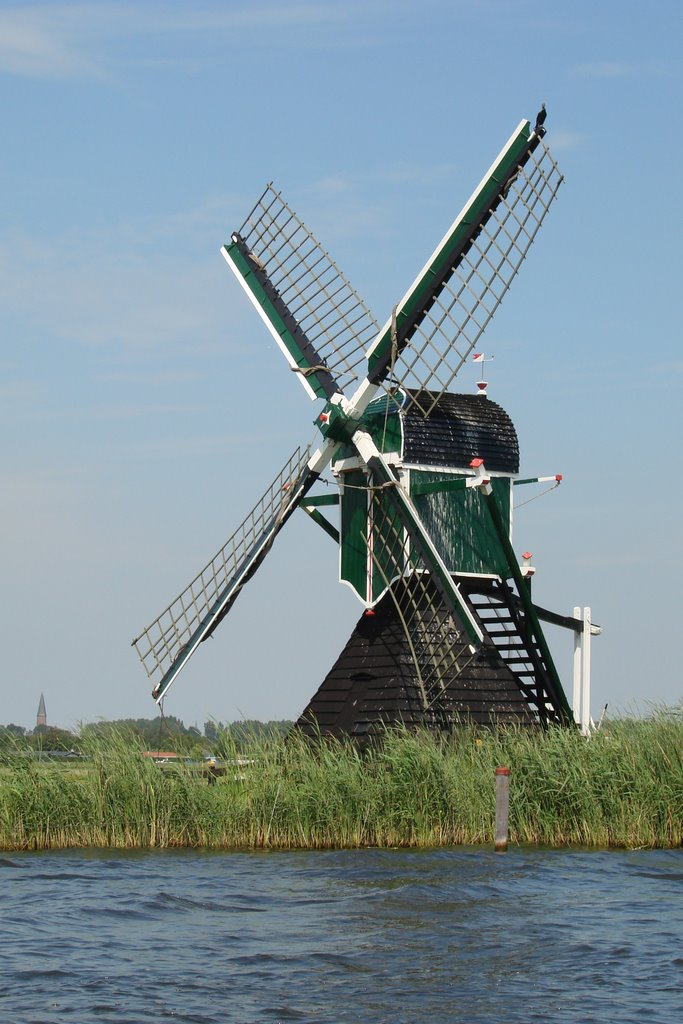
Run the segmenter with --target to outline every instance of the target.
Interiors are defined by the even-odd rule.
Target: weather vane
[[[473,356],[473,362],[476,363],[481,364],[481,375],[480,379],[477,383],[478,393],[486,398],[486,394],[488,382],[484,378],[484,362],[494,361],[494,355],[486,357],[484,353],[475,353]]]

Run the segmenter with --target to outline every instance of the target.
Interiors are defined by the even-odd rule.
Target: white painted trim
[[[339,473],[367,468],[365,462],[357,456],[342,459],[336,462],[334,466],[334,473]],[[400,468],[399,452],[387,452],[383,453],[385,460],[391,465],[395,465]]]
[[[401,462],[400,452],[394,451],[381,453],[386,462],[397,467],[402,472],[419,472],[434,473],[476,480],[476,475],[471,471],[450,467],[426,465]],[[339,460],[335,463],[334,472],[339,473],[361,469],[365,467],[365,463],[358,455]],[[490,473],[486,470],[486,477],[492,479],[512,479],[509,474],[498,471]],[[512,500],[509,507],[512,514]]]
[[[256,311],[285,357],[286,361],[292,369],[298,370],[299,367],[261,305],[256,298],[239,269],[230,255],[226,246],[222,246],[221,252],[250,301]],[[320,398],[313,389],[304,374],[297,372],[297,377],[311,400],[316,400]]]
[[[366,377],[357,388],[352,397],[348,400],[344,399],[342,407],[347,414],[352,418],[359,419],[363,414],[380,389],[380,385],[371,383]]]
[[[328,440],[323,444],[322,448],[316,450],[311,456],[308,463],[309,471],[319,474],[323,472],[341,445],[339,442]]]
[[[588,737],[593,726],[590,714],[591,679],[591,636],[596,634],[591,621],[591,607],[573,607],[573,618],[582,625],[574,634],[572,711],[575,723],[579,726],[582,735]]]
[[[420,472],[426,472],[476,478],[478,473],[470,469],[447,466],[436,466],[425,464],[403,463],[404,468],[414,470]],[[512,475],[501,471],[489,471],[484,463],[487,478],[500,478],[513,480]]]
[[[590,673],[591,643],[591,607],[585,607],[583,614],[582,653],[582,691],[581,714],[581,732],[585,736],[590,734],[591,721],[590,716],[590,686],[591,682]]]

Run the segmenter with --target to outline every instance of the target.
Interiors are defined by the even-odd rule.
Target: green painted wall
[[[340,561],[340,577],[354,588],[362,600],[366,600],[367,582],[367,563],[368,551],[366,542],[368,513],[368,492],[357,488],[367,488],[367,477],[360,471],[343,472],[342,479],[346,485],[341,494],[340,505],[341,544]]]
[[[510,573],[505,556],[490,519],[490,515],[475,487],[446,494],[413,495],[413,500],[428,533],[448,568],[454,572],[493,574],[508,577]],[[512,484],[510,478],[492,478],[492,486],[505,520],[509,521]],[[454,480],[454,474],[431,472],[411,469],[411,486],[418,481],[430,483],[442,479]]]
[[[378,599],[391,581],[396,578],[403,572],[405,565],[405,532],[401,522],[393,507],[382,492],[376,492],[373,496],[372,509],[373,531],[372,544],[372,596],[373,602]]]
[[[371,598],[373,602],[379,598],[390,582],[403,572],[405,564],[404,531],[398,516],[382,491],[375,491],[372,495],[372,526],[371,553],[367,543],[369,493],[367,489],[367,477],[359,471],[350,471],[342,474],[345,485],[341,498],[341,542],[340,571],[341,579],[349,583],[364,602],[367,598],[368,590],[367,572],[370,564],[372,576]]]

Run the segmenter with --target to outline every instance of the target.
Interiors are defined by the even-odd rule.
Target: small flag
[[[483,362],[484,360],[484,354],[482,353],[478,353],[473,355],[473,362]]]

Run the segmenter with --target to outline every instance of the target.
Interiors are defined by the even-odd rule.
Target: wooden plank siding
[[[444,681],[445,692],[429,709],[424,707],[410,648],[392,596],[389,592],[374,609],[374,614],[361,616],[344,648],[297,722],[297,726],[309,735],[351,736],[361,740],[380,733],[388,726],[404,725],[411,728],[449,729],[461,721],[485,726],[497,724],[533,725],[540,721],[533,701],[520,685],[520,680],[490,639],[473,658],[469,651]],[[523,644],[518,636],[515,643]]]

